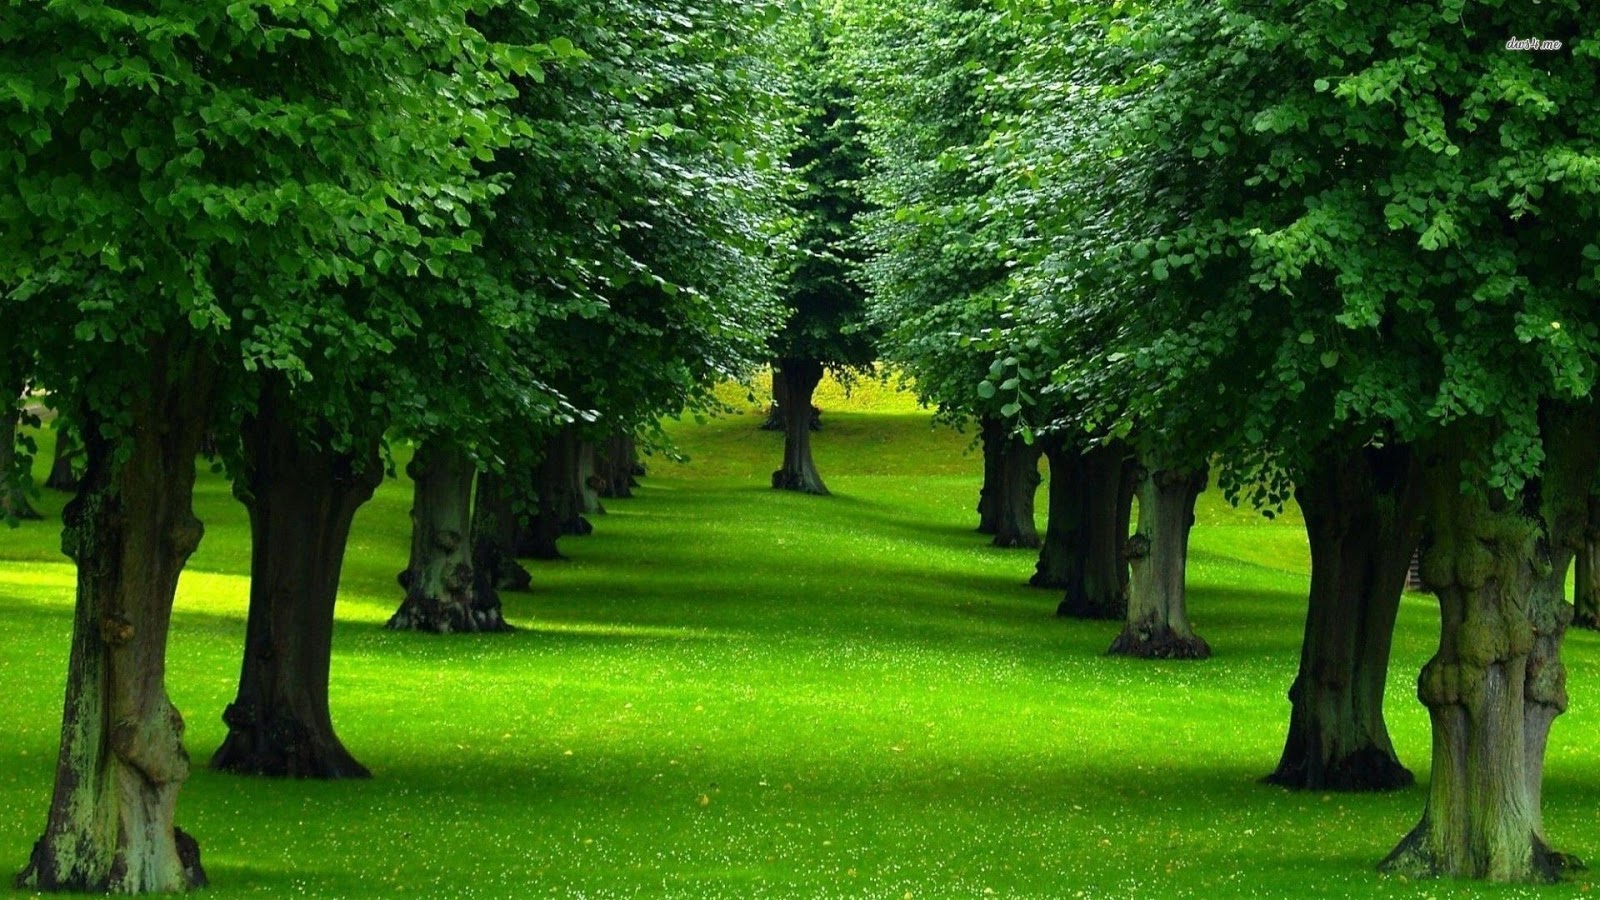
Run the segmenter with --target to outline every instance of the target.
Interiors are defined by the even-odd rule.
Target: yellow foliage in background
[[[894,370],[880,368],[871,373],[853,378],[848,389],[829,373],[825,374],[813,397],[813,403],[826,413],[830,411],[907,413],[920,411],[913,387]],[[771,369],[762,369],[749,384],[729,382],[718,387],[715,393],[718,400],[741,412],[763,412],[771,402]]]

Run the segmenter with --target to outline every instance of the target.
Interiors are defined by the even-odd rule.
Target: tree
[[[505,93],[487,45],[456,11],[405,0],[386,9],[184,4],[143,12],[82,5],[54,5],[0,25],[4,110],[18,141],[0,163],[0,304],[31,346],[54,348],[35,357],[27,380],[48,385],[79,431],[86,452],[82,483],[65,513],[63,546],[80,568],[57,780],[46,828],[19,883],[35,889],[134,892],[177,890],[205,883],[196,843],[173,825],[178,791],[188,772],[181,719],[164,688],[165,639],[177,578],[203,531],[191,507],[195,456],[219,409],[247,406],[263,370],[304,378],[308,359],[370,352],[418,320],[411,283],[385,273],[435,272],[473,245],[470,218],[445,197],[471,204],[493,188],[472,177],[471,160],[492,153],[505,118],[496,105]]]
[[[1004,330],[1022,304],[1009,285],[1002,238],[986,230],[986,199],[994,177],[976,150],[985,141],[994,110],[988,83],[1011,64],[1020,44],[1007,19],[983,3],[960,0],[922,0],[909,4],[867,3],[850,10],[848,64],[856,73],[860,116],[873,162],[864,193],[875,208],[859,219],[870,253],[864,269],[870,294],[870,317],[882,330],[879,354],[912,380],[922,402],[936,406],[940,420],[960,424],[975,419],[982,437],[986,475],[979,502],[979,531],[994,534],[994,544],[1007,547],[1039,547],[1033,515],[1040,452],[1028,430],[1018,427],[1022,403],[995,390],[988,377],[1006,367],[997,341],[981,337]]]
[[[1410,562],[1422,530],[1420,468],[1411,446],[1358,446],[1331,444],[1299,474],[1294,494],[1305,519],[1312,558],[1311,590],[1299,670],[1289,692],[1292,710],[1284,752],[1268,783],[1313,790],[1376,790],[1409,786],[1415,778],[1398,760],[1388,733],[1383,710],[1392,634]]]
[[[1204,659],[1210,656],[1209,645],[1192,631],[1186,611],[1186,563],[1189,532],[1193,525],[1196,499],[1206,485],[1207,473],[1203,467],[1163,466],[1147,456],[1140,462],[1135,477],[1139,510],[1137,532],[1128,540],[1125,554],[1132,564],[1126,624],[1109,649],[1110,654],[1150,658]]]
[[[824,6],[816,10],[796,65],[796,102],[801,108],[798,143],[790,152],[790,164],[801,183],[801,192],[793,201],[798,227],[798,257],[784,280],[784,295],[789,307],[787,322],[772,340],[775,411],[782,421],[785,438],[784,462],[772,478],[773,488],[816,494],[828,494],[812,458],[809,438],[813,423],[812,396],[825,370],[832,370],[845,377],[870,366],[876,355],[876,330],[866,319],[866,295],[856,275],[862,259],[855,236],[856,220],[867,209],[859,190],[866,166],[866,149],[856,117],[848,70],[837,61],[835,47],[841,25]]]

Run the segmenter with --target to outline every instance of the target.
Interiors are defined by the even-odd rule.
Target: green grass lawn
[[[832,499],[780,494],[765,488],[782,443],[747,414],[672,429],[693,463],[655,462],[636,500],[611,502],[593,537],[563,541],[571,562],[534,564],[535,591],[504,598],[513,635],[434,637],[384,632],[407,546],[409,485],[390,480],[358,517],[347,563],[334,654],[333,714],[347,745],[377,776],[361,783],[274,782],[216,775],[198,765],[180,800],[179,822],[200,840],[215,896],[983,898],[1574,895],[1586,882],[1540,889],[1384,880],[1373,866],[1419,818],[1423,787],[1385,796],[1300,795],[1258,785],[1281,749],[1304,608],[1308,557],[1296,515],[1269,522],[1205,494],[1190,562],[1192,617],[1217,654],[1201,664],[1104,658],[1116,625],[1055,620],[1056,594],[1025,587],[1034,554],[993,549],[971,530],[980,463],[962,434],[930,429],[925,412],[866,412],[858,401],[830,408],[815,447]],[[56,748],[74,575],[59,553],[58,521],[0,531],[0,673],[7,695],[0,781],[0,866],[18,870],[43,824]],[[219,476],[203,474],[196,503],[208,533],[181,584],[171,641],[169,690],[189,721],[189,751],[202,764],[224,737],[219,713],[233,697],[244,627],[249,549],[244,514]],[[1545,816],[1554,843],[1583,857],[1600,856],[1600,720],[1594,699],[1597,636],[1578,632],[1566,642],[1574,703],[1551,737]],[[1430,734],[1412,682],[1435,641],[1437,608],[1420,595],[1403,605],[1390,692],[1389,719],[1401,757],[1426,784]]]

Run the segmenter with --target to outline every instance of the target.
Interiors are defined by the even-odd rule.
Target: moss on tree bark
[[[1493,444],[1490,430],[1457,426],[1423,447],[1424,532],[1421,568],[1425,585],[1439,599],[1442,625],[1439,649],[1418,678],[1418,697],[1428,709],[1433,727],[1432,779],[1422,820],[1381,865],[1386,872],[1416,877],[1437,875],[1505,882],[1546,882],[1558,878],[1575,860],[1551,849],[1542,820],[1542,775],[1550,724],[1567,707],[1566,674],[1559,650],[1572,610],[1563,600],[1564,572],[1581,543],[1587,519],[1588,489],[1600,458],[1600,433],[1592,407],[1577,409],[1549,403],[1540,412],[1544,454],[1543,474],[1511,497],[1479,480],[1463,490],[1477,452]]]
[[[1138,475],[1139,524],[1136,534],[1127,542],[1126,553],[1131,565],[1131,582],[1125,627],[1109,647],[1108,654],[1146,658],[1203,659],[1210,656],[1210,646],[1193,631],[1186,612],[1186,560],[1189,534],[1193,525],[1195,502],[1206,483],[1206,471],[1177,468],[1144,469]]]
[[[418,448],[407,470],[414,482],[413,533],[410,562],[401,579],[407,594],[387,626],[391,629],[439,633],[504,631],[511,627],[503,620],[498,593],[481,594],[472,567],[471,506],[475,466],[465,453],[442,442],[429,442]]]
[[[60,748],[48,822],[17,885],[30,890],[136,893],[181,891],[206,884],[197,843],[174,825],[178,793],[191,768],[182,740],[185,723],[165,691],[165,650],[178,577],[204,532],[192,509],[196,456],[204,430],[211,381],[203,366],[187,355],[170,355],[156,347],[153,366],[134,401],[128,430],[114,439],[91,410],[80,415],[87,459],[80,490],[64,512],[63,551],[78,563],[77,592]]]

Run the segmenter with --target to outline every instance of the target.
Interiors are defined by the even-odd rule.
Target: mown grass
[[[408,486],[391,480],[359,516],[346,570],[334,660],[333,710],[347,746],[377,774],[369,783],[272,782],[216,775],[199,766],[180,799],[180,823],[201,840],[215,896],[666,897],[1433,897],[1565,895],[1588,891],[1587,880],[1542,890],[1380,879],[1373,866],[1418,819],[1423,788],[1381,796],[1302,795],[1257,785],[1280,751],[1303,611],[1308,556],[1296,516],[1270,522],[1204,497],[1190,565],[1193,617],[1217,652],[1207,663],[1151,663],[1102,657],[1115,625],[1054,620],[1055,595],[1023,586],[1033,554],[992,549],[971,531],[979,465],[966,436],[935,428],[896,398],[895,412],[829,410],[815,447],[832,499],[784,495],[765,488],[782,441],[744,414],[672,429],[693,463],[655,461],[637,500],[611,502],[593,537],[563,542],[571,562],[535,564],[536,590],[505,597],[514,635],[440,638],[384,632],[406,546]],[[0,532],[0,674],[6,687],[6,735],[0,749],[0,864],[19,868],[43,823],[56,745],[71,607],[72,570],[58,554],[58,522]],[[242,512],[219,477],[203,474],[197,503],[209,532],[179,590],[167,683],[189,722],[189,750],[202,763],[224,736],[219,714],[233,694],[244,625],[248,539]],[[1548,764],[1546,822],[1557,845],[1585,857],[1599,850],[1595,635],[1575,634],[1567,641],[1574,709],[1557,724]],[[1400,753],[1426,783],[1430,735],[1412,681],[1435,641],[1436,608],[1421,596],[1406,599],[1399,626],[1388,713]]]

